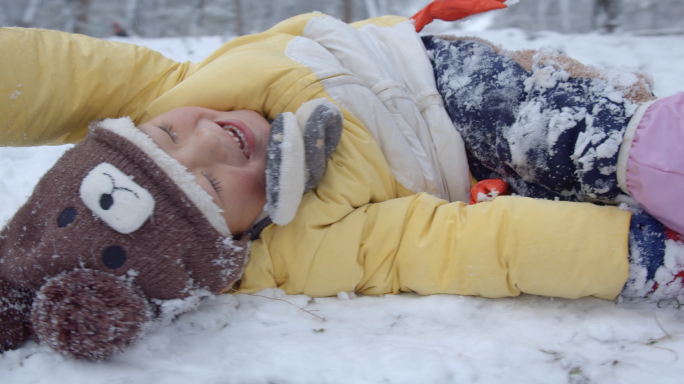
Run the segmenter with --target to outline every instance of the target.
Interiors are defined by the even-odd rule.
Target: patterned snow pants
[[[531,72],[527,70],[509,56],[495,52],[492,46],[475,40],[447,40],[433,36],[425,36],[423,41],[433,66],[437,85],[451,119],[465,141],[471,173],[478,180],[501,177],[509,183],[514,193],[524,196],[551,199],[613,203],[621,193],[616,176],[618,154],[626,127],[637,106],[629,101],[611,82],[600,78],[573,78],[557,63],[547,60],[556,53],[546,50],[546,60],[533,60]]]

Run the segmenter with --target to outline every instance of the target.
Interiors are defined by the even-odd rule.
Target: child
[[[342,290],[374,295],[412,291],[422,294],[445,293],[502,297],[526,293],[573,298],[590,295],[611,300],[622,292],[657,297],[675,297],[681,293],[678,259],[662,262],[667,248],[670,256],[680,251],[674,240],[666,240],[663,225],[641,214],[630,220],[630,212],[609,206],[502,196],[489,203],[465,206],[470,185],[467,157],[485,162],[476,156],[478,147],[501,142],[495,134],[471,141],[470,130],[479,127],[463,123],[454,96],[460,88],[434,81],[433,68],[412,23],[398,17],[385,17],[349,25],[319,13],[292,17],[263,33],[232,40],[199,64],[178,64],[145,49],[56,32],[6,29],[0,33],[0,49],[18,54],[3,62],[0,89],[11,92],[10,102],[1,104],[4,145],[36,145],[80,141],[86,134],[86,123],[98,118],[128,116],[141,128],[126,120],[104,120],[95,128],[119,135],[148,153],[136,166],[149,174],[166,172],[176,185],[183,184],[171,174],[185,167],[199,186],[206,194],[183,191],[218,233],[238,235],[259,220],[263,205],[266,121],[286,112],[296,112],[307,101],[323,97],[341,106],[344,132],[317,187],[304,195],[293,220],[286,225],[268,225],[253,243],[238,289],[249,293],[276,286],[291,294],[303,293],[315,297],[335,295]],[[160,225],[181,226],[189,224],[156,214],[125,225],[122,232],[108,221],[102,199],[82,197],[85,205],[117,232],[131,234]],[[610,109],[624,126],[634,112],[617,89]],[[512,79],[532,89],[540,84],[572,84],[564,74],[547,70],[548,77],[531,81]],[[135,254],[111,264],[117,275],[126,275]],[[19,269],[0,274],[5,281],[18,280]],[[502,175],[535,182],[522,171]],[[87,257],[90,268],[113,269]],[[473,52],[488,49],[481,43],[466,47]],[[104,154],[116,167],[117,151]],[[446,42],[446,51],[458,51],[459,45]],[[435,62],[441,54],[426,43]],[[466,137],[465,146],[451,119]],[[134,183],[145,184],[144,176],[136,176]],[[604,106],[605,97],[590,100]],[[468,112],[479,107],[474,104],[465,106]],[[21,226],[16,217],[9,227]]]

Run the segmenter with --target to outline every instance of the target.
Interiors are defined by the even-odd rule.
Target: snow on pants
[[[496,53],[491,46],[474,40],[449,40],[427,35],[423,40],[433,66],[437,85],[452,121],[463,137],[466,144],[470,169],[475,179],[502,177],[509,183],[514,193],[529,197],[600,202],[615,202],[621,191],[618,186],[617,171],[618,154],[625,130],[638,105],[631,103],[606,80],[595,78],[572,78],[560,66],[534,64],[532,72],[528,71],[510,57]]]

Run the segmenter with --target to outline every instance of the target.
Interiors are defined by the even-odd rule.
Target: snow
[[[330,298],[311,300],[304,295],[286,296],[278,289],[254,295],[225,295],[204,301],[198,309],[150,332],[142,342],[106,363],[93,363],[69,360],[31,342],[18,350],[7,353],[0,362],[4,382],[133,383],[153,382],[176,383],[439,383],[462,382],[550,383],[583,382],[620,383],[643,382],[658,374],[658,383],[676,383],[683,364],[678,357],[684,350],[681,344],[681,313],[671,308],[646,308],[642,305],[616,304],[596,299],[564,300],[524,296],[513,299],[488,299],[438,295],[423,298],[412,294],[381,297],[361,297],[345,300]]]
[[[378,297],[359,296],[341,291],[336,297],[312,299],[303,295],[287,296],[282,290],[270,289],[254,295],[223,295],[202,300],[197,310],[183,314],[173,322],[168,320],[174,313],[198,302],[168,302],[163,315],[141,342],[105,363],[69,360],[32,341],[0,356],[1,383],[209,383],[546,383],[680,383],[684,372],[684,313],[676,302],[653,303],[624,300],[619,303],[591,298],[568,300],[524,295],[517,298],[493,299],[440,295],[423,297],[413,294]],[[563,35],[552,33],[531,33],[510,29],[493,31],[457,30],[451,32],[479,36],[511,49],[553,47],[582,62],[611,69],[624,65],[653,74],[656,94],[664,97],[684,90],[684,46],[680,36],[641,37],[626,35]],[[31,188],[66,147],[0,148],[0,197],[0,222],[9,218],[30,193]],[[152,47],[175,60],[200,60],[223,42],[219,37],[174,39],[118,39]],[[559,130],[576,110],[557,117]],[[683,255],[667,261],[674,268]],[[431,26],[433,32],[446,32],[443,27]]]

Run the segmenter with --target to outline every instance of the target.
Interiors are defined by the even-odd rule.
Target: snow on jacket
[[[14,53],[0,63],[0,96],[9,98],[0,105],[1,144],[14,146],[77,142],[85,136],[87,123],[97,118],[129,116],[138,124],[176,107],[192,105],[220,110],[253,109],[272,119],[281,112],[293,112],[305,101],[323,96],[339,104],[344,114],[342,141],[331,157],[321,183],[305,195],[295,218],[288,226],[268,226],[254,243],[240,289],[252,293],[268,287],[279,287],[290,293],[325,297],[345,290],[377,295],[411,290],[421,294],[448,293],[501,297],[527,293],[574,298],[589,295],[612,299],[620,292],[628,276],[627,245],[630,214],[612,207],[536,200],[516,197],[498,197],[494,202],[467,206],[457,200],[466,200],[468,171],[462,142],[445,113],[422,43],[405,17],[384,17],[348,25],[317,12],[291,18],[260,34],[241,37],[228,42],[200,63],[177,63],[145,48],[51,31],[10,28],[0,29],[0,51]]]

